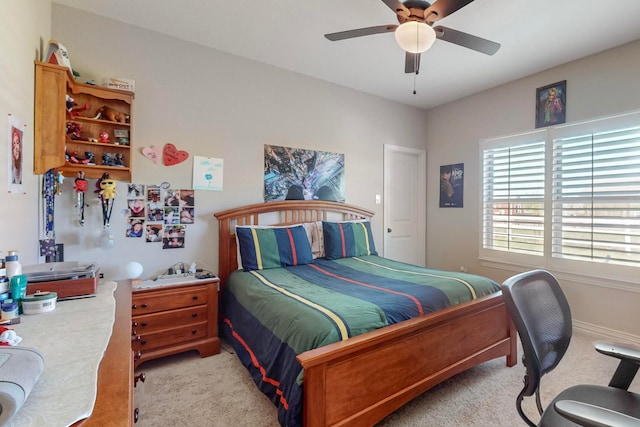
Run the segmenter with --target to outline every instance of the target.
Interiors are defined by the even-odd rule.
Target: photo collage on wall
[[[126,236],[133,238],[144,238],[147,243],[162,243],[162,249],[173,249],[185,247],[187,225],[195,223],[195,198],[193,189],[178,189],[164,188],[158,185],[147,185],[128,183],[127,202],[127,223]]]

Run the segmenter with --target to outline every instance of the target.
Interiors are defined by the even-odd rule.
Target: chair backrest
[[[567,300],[558,282],[552,274],[544,270],[533,270],[508,278],[502,285],[503,296],[508,310],[513,320],[520,337],[523,347],[523,363],[526,369],[525,385],[520,395],[530,396],[538,390],[542,376],[555,368],[564,355],[569,345],[572,333],[572,324],[570,308]]]

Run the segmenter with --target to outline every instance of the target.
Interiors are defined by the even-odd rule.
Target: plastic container
[[[13,301],[18,303],[18,313],[22,314],[21,301],[26,295],[27,281],[27,276],[22,274],[19,275],[16,275],[11,278],[10,285],[11,293],[11,297]]]
[[[43,313],[55,310],[57,298],[57,292],[36,292],[35,294],[27,295],[21,300],[23,313],[26,315]]]
[[[17,253],[14,251],[9,251],[9,255],[6,256],[5,261],[6,275],[10,281],[13,276],[22,274],[22,267],[19,261]]]
[[[18,315],[18,303],[10,299],[7,299],[2,303],[1,308],[1,316],[2,320],[6,320],[15,319]]]

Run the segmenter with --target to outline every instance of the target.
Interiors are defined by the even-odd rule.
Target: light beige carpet
[[[258,390],[248,374],[228,345],[224,345],[221,354],[201,359],[195,351],[146,362],[136,372],[146,372],[146,383],[139,383],[135,390],[135,405],[140,411],[137,427],[187,426],[194,427],[223,427],[232,426],[279,427],[275,406]],[[524,369],[520,362],[522,353],[519,347],[518,364],[510,369],[506,367],[504,358],[493,360],[471,369],[452,378],[412,401],[379,423],[378,427],[524,426],[515,409],[515,398],[521,388]],[[615,360],[601,355],[593,349],[593,343],[603,338],[576,331],[569,349],[559,367],[543,379],[542,388],[543,406],[563,389],[577,383],[607,384],[617,364]],[[536,414],[535,402],[527,402],[526,411],[534,418]],[[630,389],[640,392],[640,380],[636,380]]]

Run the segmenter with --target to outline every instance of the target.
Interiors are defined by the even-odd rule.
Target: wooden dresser
[[[136,355],[135,368],[145,361],[190,350],[197,350],[201,357],[209,356],[220,352],[217,317],[218,313],[218,289],[219,281],[217,277],[206,279],[195,279],[191,277],[172,279],[160,279],[156,281],[146,281],[134,286],[131,308],[132,349]]]
[[[130,321],[131,286],[128,280],[119,282],[114,294],[116,302],[115,317],[112,335],[99,367],[98,373],[97,396],[92,415],[88,418],[77,422],[74,426],[118,427],[132,425],[134,413],[133,406],[133,356],[131,350]]]

